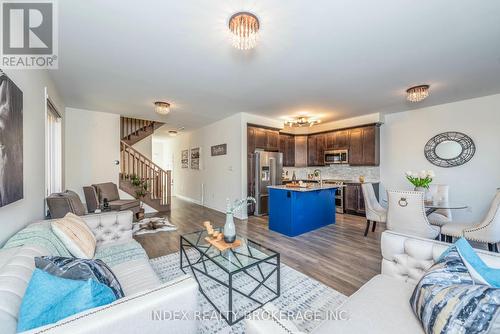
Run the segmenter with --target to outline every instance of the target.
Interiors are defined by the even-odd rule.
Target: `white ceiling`
[[[238,112],[247,112],[276,118],[290,116],[303,112],[321,116],[324,121],[331,121],[374,112],[393,112],[491,94],[500,93],[500,0],[465,1],[438,0],[364,0],[256,0],[252,1],[232,0],[148,0],[65,0],[59,2],[59,69],[51,73],[67,106],[115,113],[149,119],[164,120],[172,128],[183,126],[193,129]],[[234,50],[229,40],[227,21],[233,12],[248,10],[256,14],[262,23],[258,46],[249,52]],[[422,83],[431,84],[431,96],[423,103],[412,105],[405,101],[405,88]],[[155,115],[152,103],[155,99],[172,102],[172,113],[165,117]]]

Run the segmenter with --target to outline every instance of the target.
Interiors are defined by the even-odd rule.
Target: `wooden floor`
[[[351,295],[371,278],[380,272],[381,257],[380,246],[380,236],[385,226],[378,226],[375,233],[370,232],[366,238],[363,235],[366,224],[365,218],[349,215],[337,215],[337,223],[293,238],[268,230],[268,218],[251,217],[246,221],[237,221],[237,232],[259,243],[280,253],[282,262],[295,269],[321,282],[346,295]],[[179,227],[176,231],[137,236],[136,240],[142,244],[150,258],[154,258],[179,251],[179,235],[203,229],[202,222],[208,220],[215,226],[224,226],[225,214],[192,203],[173,198],[172,211],[167,215],[172,223]]]

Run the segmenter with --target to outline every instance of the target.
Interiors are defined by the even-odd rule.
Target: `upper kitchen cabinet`
[[[333,131],[333,149],[338,150],[344,149],[348,149],[349,147],[349,134],[350,130],[341,130],[337,131]]]
[[[295,137],[294,135],[286,134],[280,134],[279,136],[280,150],[283,154],[283,166],[286,167],[291,167],[295,166]]]
[[[279,151],[279,134],[278,130],[268,129],[249,125],[247,133],[248,147],[249,153],[253,153],[256,149],[262,149],[268,151]]]
[[[356,166],[379,166],[380,144],[380,130],[379,125],[371,125],[363,127],[350,129],[349,134],[349,165]]]
[[[334,150],[335,135],[333,131],[325,134],[325,149],[328,150]]]
[[[324,159],[324,153],[326,145],[326,135],[322,133],[318,134],[309,135],[307,141],[308,166],[325,166]]]
[[[266,132],[266,139],[267,143],[266,150],[273,151],[278,151],[279,149],[279,132],[276,130],[265,130]]]

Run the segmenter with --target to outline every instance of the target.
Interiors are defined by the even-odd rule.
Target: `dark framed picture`
[[[198,147],[196,148],[192,148],[191,151],[191,157],[190,155],[191,161],[191,169],[199,170],[200,168],[200,148]]]
[[[182,150],[181,153],[181,168],[188,168],[189,164],[189,150]]]
[[[211,146],[211,156],[215,156],[226,155],[227,153],[227,144],[218,144],[220,145]]]
[[[22,91],[3,73],[0,76],[0,206],[4,206],[19,200],[23,198],[23,95]]]

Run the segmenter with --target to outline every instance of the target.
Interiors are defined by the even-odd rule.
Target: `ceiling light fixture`
[[[415,86],[408,89],[407,90],[407,100],[414,103],[419,102],[423,100],[429,96],[429,85],[418,85],[420,86]]]
[[[239,12],[231,16],[229,20],[229,28],[233,36],[233,40],[232,42],[234,47],[241,50],[246,50],[254,48],[256,46],[260,24],[258,18],[254,14],[247,12]]]
[[[308,126],[310,127],[321,122],[321,120],[317,119],[309,118],[301,116],[291,120],[289,120],[285,122],[285,126],[294,127],[304,127]]]
[[[155,108],[155,112],[161,115],[167,115],[170,111],[170,104],[166,102],[156,101],[158,102],[154,102]]]
[[[178,135],[178,131],[174,130],[169,130],[168,132],[169,136],[174,137]]]

